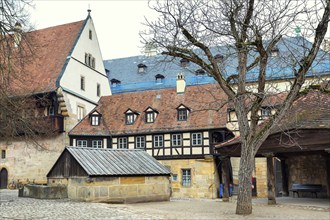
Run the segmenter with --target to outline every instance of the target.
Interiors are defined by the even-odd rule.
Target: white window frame
[[[100,123],[100,116],[96,115],[92,115],[91,118],[91,125],[94,126],[98,126]]]
[[[188,115],[187,109],[178,109],[178,121],[187,121]]]
[[[122,137],[118,138],[118,149],[128,149],[128,146],[127,137]]]
[[[103,141],[101,140],[92,140],[92,147],[95,148],[103,148]]]
[[[191,169],[182,169],[182,186],[186,186],[187,187],[191,186]]]
[[[155,115],[154,114],[156,113],[152,112],[146,112],[146,123],[153,123],[155,120]]]
[[[85,115],[85,108],[82,106],[78,105],[77,108],[77,118],[79,121],[83,119]]]
[[[164,145],[164,140],[163,135],[154,135],[154,147],[157,148],[162,148]]]
[[[145,142],[146,144],[145,140],[145,136],[137,136],[136,139],[136,149],[145,149]]]
[[[127,114],[126,115],[126,123],[127,125],[134,124],[134,114],[133,113],[129,113]]]
[[[77,140],[76,143],[77,147],[87,147],[87,140]]]
[[[182,134],[172,134],[171,142],[172,140],[172,146],[176,147],[177,146],[182,146],[182,141],[183,143],[182,138]]]
[[[202,133],[200,132],[196,133],[192,133],[192,145],[194,146],[198,146],[202,145],[202,138],[203,140],[202,135]]]

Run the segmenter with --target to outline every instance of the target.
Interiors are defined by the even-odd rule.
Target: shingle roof
[[[86,172],[90,176],[118,176],[141,175],[170,175],[170,171],[164,166],[159,162],[143,150],[114,149],[81,148],[79,147],[66,147],[66,149],[77,161]]]
[[[183,94],[177,94],[175,89],[170,89],[152,90],[141,92],[116,94],[114,95],[101,97],[99,104],[96,110],[102,114],[102,121],[109,130],[110,134],[115,135],[119,135],[156,132],[177,131],[183,131],[203,129],[222,128],[226,128],[226,109],[220,106],[227,102],[226,96],[216,83],[200,86],[188,86]],[[91,126],[87,117],[69,132],[70,135],[96,135],[102,133],[102,127]],[[137,118],[134,124],[130,125],[125,125],[125,111],[131,108],[140,113]],[[159,113],[154,123],[145,123],[145,111],[149,107],[156,109]],[[181,104],[190,109],[187,121],[177,121],[177,109]]]
[[[20,95],[24,94],[50,92],[48,91],[53,91],[57,88],[56,81],[60,75],[65,64],[69,58],[69,57],[77,39],[87,19],[80,21],[61,25],[38,30],[30,32],[24,34],[26,40],[22,41],[22,49],[25,50],[25,57],[24,67],[18,64],[16,74],[10,82],[12,93]]]

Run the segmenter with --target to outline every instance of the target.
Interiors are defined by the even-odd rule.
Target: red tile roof
[[[56,81],[60,75],[68,57],[79,35],[80,31],[83,27],[85,20],[70,23],[29,32],[23,34],[23,39],[19,48],[15,48],[17,54],[15,54],[14,63],[16,67],[15,72],[10,80],[9,86],[11,93],[17,95],[41,93],[55,90],[57,88]],[[17,64],[19,60],[23,60],[23,65]]]
[[[116,135],[173,131],[182,131],[217,128],[224,128],[226,125],[226,108],[220,108],[227,101],[227,97],[217,84],[210,84],[201,86],[192,86],[186,87],[184,94],[177,94],[175,89],[150,90],[141,92],[116,94],[111,96],[105,96],[100,99],[99,104],[96,110],[101,113],[103,119],[101,125],[97,128],[91,125],[87,117],[74,128],[70,131],[69,135],[107,135],[107,131],[102,131],[103,126],[108,127],[111,134]],[[140,113],[137,118],[134,124],[130,125],[125,125],[125,112],[129,109],[134,109]],[[159,113],[154,123],[146,123],[144,110],[149,107],[156,109]],[[183,104],[190,110],[187,121],[177,121],[177,107]]]

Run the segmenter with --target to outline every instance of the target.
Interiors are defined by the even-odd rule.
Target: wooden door
[[[8,181],[8,173],[7,169],[3,168],[2,168],[0,172],[0,189],[7,189]]]

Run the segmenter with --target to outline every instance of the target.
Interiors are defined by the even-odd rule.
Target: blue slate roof
[[[141,91],[145,90],[167,88],[175,87],[176,83],[176,77],[178,73],[184,73],[187,86],[191,85],[217,83],[214,79],[206,74],[200,75],[195,73],[202,68],[192,62],[186,67],[181,67],[180,62],[181,58],[177,58],[167,57],[163,55],[147,56],[137,56],[108,60],[104,61],[105,68],[110,71],[108,73],[109,80],[114,79],[118,80],[122,83],[115,85],[111,85],[111,89],[113,94],[125,92]],[[267,72],[267,79],[270,80],[288,78],[293,78],[293,73],[292,68],[295,67],[292,63],[299,61],[299,57],[302,57],[304,52],[302,46],[309,49],[313,44],[301,37],[293,37],[291,38],[284,38],[278,42],[277,47],[279,50],[279,56],[274,57],[270,57]],[[237,59],[235,49],[229,46],[220,46],[211,49],[213,55],[222,54],[224,57],[221,63],[226,78],[237,73]],[[330,75],[330,54],[320,50],[311,68],[306,76],[323,75]],[[259,69],[257,67],[248,72],[247,77],[247,81],[256,81]],[[253,61],[257,53],[251,52],[248,58],[248,64]],[[138,71],[138,64],[143,64],[147,67],[143,73]],[[160,81],[156,81],[155,75],[162,74],[165,78]],[[202,55],[200,50],[196,50],[195,53]],[[290,54],[295,54],[294,57]],[[297,58],[298,56],[298,60],[293,60]]]

